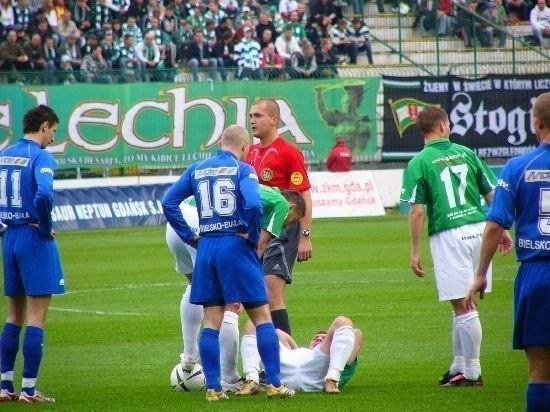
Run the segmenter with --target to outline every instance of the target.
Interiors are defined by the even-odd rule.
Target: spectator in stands
[[[54,30],[57,28],[58,22],[58,17],[57,13],[55,9],[54,0],[44,0],[43,7],[43,11],[50,27]]]
[[[99,45],[99,41],[97,36],[94,32],[90,32],[87,37],[86,43],[85,44],[81,49],[81,54],[83,58],[87,55],[92,53],[92,49],[96,46]]]
[[[220,23],[216,28],[216,37],[218,41],[221,41],[223,37],[223,34],[228,30],[234,33],[233,23],[232,19],[226,16],[222,19]]]
[[[31,83],[40,83],[44,82],[43,75],[47,65],[46,61],[44,57],[44,49],[41,36],[36,33],[32,35],[30,42],[26,45],[25,49],[28,59],[32,73],[28,78]]]
[[[536,40],[537,44],[541,46],[541,47],[546,45],[545,38],[550,38],[550,9],[547,5],[545,0],[537,0],[537,4],[533,9],[530,14],[530,22],[533,34]]]
[[[86,2],[86,0],[76,0],[72,12],[72,19],[75,23],[78,28],[83,34],[87,34],[91,27],[92,23],[91,21],[92,17],[91,9]]]
[[[303,47],[302,53],[297,52],[292,55],[290,75],[293,78],[316,78],[320,76],[319,72],[314,48],[310,43],[306,43]]]
[[[56,82],[55,74],[60,67],[60,54],[57,49],[55,45],[55,41],[53,37],[47,36],[44,41],[44,54],[46,61],[45,82],[48,84],[52,84]]]
[[[439,0],[438,4],[438,8],[436,12],[437,23],[436,28],[439,36],[450,36],[452,29],[452,18],[453,8],[451,0]]]
[[[15,13],[10,0],[0,0],[0,27],[2,28],[2,32],[0,32],[0,39],[4,37],[9,31],[15,28]]]
[[[187,61],[187,50],[189,46],[193,40],[194,36],[192,27],[190,22],[184,22],[183,24],[174,37],[174,42],[176,46],[177,50],[177,60],[180,65],[184,65]]]
[[[29,70],[30,68],[29,58],[22,46],[17,41],[17,32],[13,29],[8,32],[6,40],[0,44],[0,71],[9,72],[8,81],[12,82],[25,80],[23,73],[17,74],[17,72],[24,72]]]
[[[217,66],[223,81],[227,80],[228,69],[236,68],[236,63],[234,57],[234,51],[233,34],[231,30],[226,30],[222,36],[222,39],[217,42],[214,50],[214,54],[217,60]]]
[[[328,33],[333,45],[333,47],[336,51],[339,63],[345,64],[349,62],[356,65],[357,59],[356,49],[352,46],[352,41],[348,38],[347,21],[343,18],[339,20],[337,25],[330,28]]]
[[[129,83],[140,81],[142,77],[141,72],[141,66],[133,42],[133,36],[130,34],[125,34],[123,44],[120,50],[120,57],[118,62],[118,66],[120,70],[120,77],[122,81]]]
[[[116,19],[118,20],[123,19],[125,20],[127,15],[130,4],[130,0],[110,0],[107,4],[109,5],[108,6],[111,10],[113,20]]]
[[[189,16],[186,20],[186,21],[191,23],[193,30],[198,29],[202,29],[205,23],[205,19],[202,13],[201,6],[197,6],[193,8],[193,13],[189,15]]]
[[[72,14],[69,10],[65,10],[65,11],[60,22],[59,22],[56,30],[59,37],[60,44],[66,43],[68,37],[71,36],[78,38],[80,37],[80,31],[75,23],[72,19]]]
[[[275,79],[281,79],[284,74],[283,65],[281,60],[276,50],[274,43],[270,42],[261,52],[261,68],[263,72],[263,76],[266,80]]]
[[[282,33],[286,24],[284,20],[278,12],[278,10],[276,6],[270,6],[269,9],[269,19],[273,24],[275,28],[274,37],[276,37]]]
[[[48,37],[52,37],[54,39],[54,43],[57,45],[58,40],[58,36],[52,29],[49,25],[46,19],[43,18],[38,20],[36,28],[32,32],[32,34],[36,33],[40,34],[42,39],[44,39]]]
[[[348,37],[351,42],[351,46],[353,49],[353,55],[358,56],[359,51],[365,51],[369,64],[373,65],[372,49],[370,41],[370,33],[369,29],[362,19],[358,17],[355,17],[352,22],[352,26],[348,28],[347,33]]]
[[[107,6],[107,0],[97,0],[96,3],[95,8],[93,28],[98,32],[103,33],[105,30],[110,29],[110,24],[112,23],[113,17],[111,9]]]
[[[497,0],[500,4],[495,1],[488,1],[488,8],[481,15],[493,23],[496,27],[489,25],[482,25],[485,36],[491,46],[494,46],[493,41],[494,36],[498,38],[498,47],[501,48],[505,47],[507,34],[504,27],[509,21],[501,2],[501,0]]]
[[[102,83],[111,84],[113,81],[106,62],[102,55],[102,50],[101,45],[97,44],[92,49],[91,53],[84,57],[81,68],[85,81],[89,83]]]
[[[305,41],[307,41],[305,28],[299,20],[298,10],[295,10],[290,13],[288,25],[292,26],[293,35],[298,41],[301,47]]]
[[[316,61],[320,71],[320,76],[326,78],[338,77],[337,67],[336,69],[337,61],[337,56],[335,51],[332,45],[332,41],[328,38],[322,38],[321,41],[320,46],[316,52]]]
[[[505,0],[505,7],[507,11],[508,15],[513,23],[521,21],[529,21],[530,15],[530,2],[525,0]]]
[[[244,6],[242,9],[242,13],[235,18],[235,25],[237,28],[241,26],[243,26],[247,23],[249,23],[253,27],[255,26],[255,22],[254,19],[251,14],[251,10],[249,6]]]
[[[161,55],[159,47],[155,42],[155,37],[153,32],[149,32],[144,36],[144,41],[136,45],[137,56],[140,61],[142,69],[142,80],[147,81],[156,81],[160,80],[160,73],[158,72]]]
[[[297,52],[302,53],[302,50],[298,43],[298,41],[293,35],[293,31],[291,26],[287,25],[284,30],[283,34],[280,35],[275,41],[275,46],[278,53],[285,67],[290,67],[292,55]]]
[[[216,80],[217,63],[217,59],[212,50],[204,40],[203,37],[203,33],[201,29],[195,29],[194,34],[194,38],[187,48],[187,55],[188,63],[192,73],[193,79],[195,82],[199,81],[199,68],[202,67],[208,68],[208,78],[212,80]]]
[[[273,33],[275,33],[275,27],[272,21],[270,21],[267,13],[263,12],[259,14],[259,21],[255,28],[255,36],[259,41],[262,49],[270,42],[274,41]],[[265,44],[261,44],[264,40],[263,38],[263,34],[265,30],[269,30],[271,34],[270,38],[265,40]]]
[[[14,13],[15,17],[15,29],[22,29],[28,32],[35,17],[35,15],[32,11],[29,6],[29,0],[19,0],[13,8]]]
[[[67,43],[60,51],[61,56],[60,61],[61,70],[64,72],[64,76],[63,83],[72,83],[76,82],[79,76],[80,68],[82,64],[82,58],[81,51],[77,44],[77,38],[72,35],[67,38]]]
[[[475,41],[478,46],[489,47],[490,45],[486,35],[482,29],[480,20],[475,17],[478,4],[476,0],[467,0],[467,10],[460,13],[459,17],[459,28],[466,47],[473,47]]]
[[[284,20],[287,21],[289,20],[291,12],[296,11],[298,7],[298,2],[295,0],[280,0],[279,3],[279,12]]]
[[[222,19],[226,16],[224,11],[220,9],[219,5],[216,0],[210,0],[208,3],[208,9],[205,14],[204,16],[206,20],[212,20],[214,23],[215,27],[216,27],[220,24]]]
[[[141,28],[137,24],[137,20],[135,16],[131,15],[132,16],[128,16],[127,22],[122,25],[122,36],[124,37],[128,34],[132,35],[133,39],[133,43],[134,47],[143,41],[143,36]]]
[[[352,158],[352,151],[347,145],[343,136],[340,135],[336,137],[336,142],[329,154],[326,161],[326,165],[329,172],[347,172],[351,170]]]
[[[262,33],[262,37],[259,38],[259,43],[262,50],[270,43],[274,42],[273,36],[273,32],[269,29],[265,29]]]
[[[148,15],[147,3],[146,0],[132,0],[126,14],[126,21],[129,22],[131,16],[136,22],[141,30],[141,25],[144,20]],[[136,39],[134,36],[134,45],[137,45]]]
[[[173,37],[174,33],[176,33],[180,26],[180,22],[174,13],[175,9],[173,4],[169,4],[166,8],[164,18],[161,23],[161,30],[173,41]]]
[[[244,36],[240,42],[235,47],[235,57],[237,64],[237,78],[245,80],[258,78],[262,79],[262,73],[260,70],[260,48],[259,43],[252,38],[253,33],[253,29],[246,25],[243,31]]]
[[[54,9],[56,13],[58,22],[58,25],[61,20],[65,12],[68,8],[65,3],[65,0],[54,0]]]
[[[221,0],[219,1],[220,7],[224,12],[226,16],[227,17],[233,20],[235,19],[239,11],[239,4],[237,0]]]
[[[117,63],[120,56],[120,49],[119,45],[114,42],[113,35],[112,31],[106,31],[104,38],[101,42],[102,54],[110,71],[117,68]]]
[[[215,45],[217,40],[215,26],[216,23],[213,20],[207,19],[203,28],[203,38],[206,43],[207,43],[211,50],[213,49]]]
[[[336,23],[337,19],[337,15],[335,6],[332,0],[316,0],[313,5],[312,12],[311,10],[312,19],[317,25],[323,36],[327,36],[330,26]]]

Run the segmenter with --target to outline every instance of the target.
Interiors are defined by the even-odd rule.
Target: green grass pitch
[[[517,266],[513,255],[495,258],[493,290],[479,307],[484,332],[481,359],[485,384],[483,388],[438,388],[437,380],[450,364],[450,304],[438,302],[426,238],[423,245],[423,257],[427,275],[425,280],[418,280],[409,269],[409,245],[407,216],[391,213],[386,217],[315,220],[312,231],[314,258],[308,262],[295,264],[294,283],[285,290],[294,336],[298,343],[305,344],[316,330],[327,327],[335,315],[348,315],[365,334],[358,372],[339,396],[331,396],[320,393],[298,394],[294,399],[268,400],[261,395],[247,399],[234,398],[215,404],[207,404],[202,393],[175,393],[170,388],[169,375],[178,358],[181,347],[181,332],[179,320],[179,302],[186,283],[174,270],[173,259],[165,244],[164,226],[60,232],[57,237],[65,274],[67,295],[53,297],[47,323],[45,351],[37,388],[57,398],[57,403],[36,408],[45,411],[269,411],[274,410],[297,411],[524,411],[524,392],[527,372],[524,353],[511,350],[513,280]],[[28,410],[28,406],[15,404],[2,405],[2,411]],[[16,385],[20,385],[21,361],[19,357],[16,369]],[[8,306],[4,298],[0,307],[0,316],[4,317]]]

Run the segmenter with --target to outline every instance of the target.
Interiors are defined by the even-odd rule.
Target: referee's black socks
[[[271,312],[272,319],[274,324],[274,327],[283,331],[290,335],[291,335],[291,330],[289,320],[288,313],[286,309],[280,309]]]

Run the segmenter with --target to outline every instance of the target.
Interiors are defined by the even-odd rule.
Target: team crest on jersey
[[[261,172],[261,180],[264,181],[268,182],[272,180],[274,175],[274,173],[272,169],[268,168],[264,168]]]
[[[291,182],[295,185],[300,185],[302,184],[304,179],[302,173],[300,172],[293,172],[291,176]]]

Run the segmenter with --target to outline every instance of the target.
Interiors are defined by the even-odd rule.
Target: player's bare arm
[[[423,204],[412,204],[409,215],[409,219],[411,243],[411,258],[410,267],[417,277],[423,278],[425,275],[421,261],[419,250],[424,223],[425,215]]]
[[[307,191],[301,192],[302,197],[303,197],[306,204],[306,209],[305,214],[300,221],[300,225],[302,232],[299,240],[298,249],[298,262],[309,260],[312,256],[312,248],[311,239],[309,233],[311,229],[312,219],[312,203],[311,194],[309,190],[305,190]],[[307,230],[309,232],[304,232]]]

